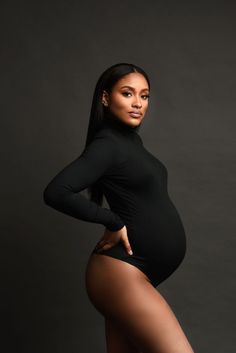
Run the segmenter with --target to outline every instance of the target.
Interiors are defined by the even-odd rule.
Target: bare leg
[[[141,353],[141,351],[137,349],[125,332],[115,321],[107,318],[105,318],[105,327],[106,339],[107,353]]]
[[[89,298],[95,307],[104,317],[117,323],[122,329],[137,348],[137,352],[150,353],[194,353],[178,321],[170,307],[161,294],[153,287],[144,273],[134,266],[120,260],[105,255],[97,254],[92,254],[87,265],[86,276],[86,287]],[[119,353],[114,350],[107,353]]]

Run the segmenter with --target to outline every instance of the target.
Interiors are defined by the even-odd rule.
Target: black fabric
[[[102,224],[112,231],[119,230],[126,224],[130,244],[134,255],[129,255],[122,244],[118,244],[110,249],[105,250],[101,253],[130,263],[137,267],[149,277],[154,287],[171,275],[183,260],[186,250],[186,240],[185,231],[178,212],[168,194],[167,185],[168,174],[167,169],[163,163],[146,149],[138,132],[140,127],[134,128],[120,121],[107,118],[91,143],[84,150],[81,155],[68,165],[53,178],[44,191],[44,200],[46,204],[64,213],[82,220]],[[79,193],[95,182],[101,187],[108,203],[110,209],[100,206]],[[93,249],[94,254],[97,249]]]

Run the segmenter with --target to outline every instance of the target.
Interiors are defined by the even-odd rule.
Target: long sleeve
[[[79,157],[74,160],[57,174],[50,182],[45,189],[43,193],[44,202],[49,206],[61,212],[81,220],[95,223],[102,224],[112,231],[120,230],[124,225],[124,223],[120,216],[108,208],[102,207],[95,202],[88,199],[79,192],[87,188],[97,181],[101,177],[112,167],[114,166],[117,160],[117,151],[115,142],[110,137],[103,134],[103,135],[98,136],[86,147]]]

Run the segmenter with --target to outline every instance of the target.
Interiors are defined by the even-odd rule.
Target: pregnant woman
[[[173,273],[184,259],[186,251],[186,240],[185,231],[180,217],[168,194],[167,185],[168,172],[164,164],[146,149],[139,134],[139,130],[148,108],[150,91],[150,81],[144,70],[134,64],[120,63],[109,67],[100,77],[95,87],[85,147],[81,154],[54,177],[44,190],[44,202],[59,211],[81,220],[105,225],[104,234],[92,251],[88,260],[85,277],[87,294],[92,304],[104,317],[107,353],[193,353],[191,346],[171,308],[156,287]],[[102,207],[103,195],[106,199],[110,208]],[[83,196],[80,192],[88,188],[89,198]]]

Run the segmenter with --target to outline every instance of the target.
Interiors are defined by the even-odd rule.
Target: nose
[[[133,107],[141,108],[142,106],[140,98],[136,97],[135,99],[134,97],[134,100],[132,104]]]

